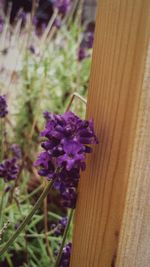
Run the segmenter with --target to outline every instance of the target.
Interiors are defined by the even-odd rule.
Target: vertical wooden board
[[[120,237],[119,244],[117,260],[116,266],[119,267],[125,266],[130,267],[146,267],[150,266],[150,43],[149,45],[149,52],[147,56],[147,61],[146,65],[145,74],[139,106],[138,113],[138,118],[135,137],[135,140],[129,178],[125,210],[124,215]]]
[[[94,147],[94,153],[87,158],[87,170],[82,176],[80,181],[78,201],[76,213],[72,255],[71,260],[71,267],[111,267],[115,266],[120,230],[123,214],[127,187],[133,154],[138,116],[138,112],[142,89],[150,28],[150,0],[100,0],[97,15],[96,33],[90,82],[88,99],[87,118],[94,118],[95,127],[99,140],[99,145]],[[125,264],[119,267],[128,267]]]

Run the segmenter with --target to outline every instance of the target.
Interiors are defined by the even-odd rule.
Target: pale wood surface
[[[129,182],[126,201],[126,205],[124,215],[121,232],[119,243],[117,262],[116,266],[139,267],[150,267],[150,46],[149,48],[149,52],[147,56],[147,60],[141,96],[139,105],[138,116],[133,153],[129,176]]]
[[[143,203],[148,199],[148,186],[149,158],[150,152],[145,147],[150,145],[150,139],[147,138],[148,130],[143,133],[143,128],[139,128],[145,116],[147,116],[147,123],[144,122],[142,127],[146,127],[150,122],[148,118],[149,104],[146,105],[146,111],[141,110],[141,106],[146,104],[143,99],[149,98],[145,83],[143,84],[145,74],[150,28],[150,0],[100,0],[97,18],[96,34],[90,83],[89,90],[87,118],[94,118],[96,132],[100,141],[99,145],[94,147],[94,153],[87,158],[87,170],[82,176],[79,188],[79,195],[76,213],[73,246],[73,250],[70,267],[112,267],[116,266],[116,261],[120,231],[124,209],[128,183],[129,183],[128,200],[131,212],[134,207],[138,207],[137,203],[132,206],[132,198],[135,193],[136,197],[141,184],[142,172],[143,169],[144,180],[141,189],[143,192]],[[148,248],[145,255],[144,254],[144,248],[141,243],[135,251],[135,257],[138,252],[140,254],[141,265],[129,265],[129,261],[123,261],[132,246],[132,239],[124,255],[123,249],[126,245],[127,237],[127,229],[130,225],[130,233],[134,234],[130,219],[134,218],[133,213],[129,212],[127,225],[124,223],[120,240],[125,240],[123,247],[120,244],[120,257],[118,260],[117,267],[128,267],[133,266],[148,267],[149,265],[142,265],[141,258],[148,254]],[[144,243],[144,239],[149,230],[149,226],[143,222],[149,220],[148,207],[143,212],[143,217],[140,225],[139,240]],[[137,166],[140,162],[139,172],[132,166]],[[140,159],[140,148],[142,151]],[[142,209],[144,203],[139,207]],[[139,151],[135,152],[138,146]],[[137,187],[134,186],[137,181]],[[141,143],[143,139],[147,139]],[[127,206],[126,215],[128,210]]]

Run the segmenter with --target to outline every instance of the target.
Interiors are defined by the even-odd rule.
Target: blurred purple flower
[[[88,54],[86,49],[82,47],[80,47],[78,51],[78,61],[80,62],[84,60],[84,59],[88,57]]]
[[[96,136],[94,132],[93,121],[82,120],[73,113],[69,111],[61,115],[56,115],[51,113],[45,112],[44,116],[46,120],[46,125],[44,131],[40,132],[42,137],[46,138],[41,145],[45,151],[40,154],[35,164],[37,166],[39,166],[39,175],[47,177],[49,179],[55,179],[54,185],[55,189],[59,191],[62,199],[62,203],[65,207],[74,208],[76,203],[77,194],[76,190],[80,176],[80,170],[85,170],[85,154],[93,152],[90,146],[92,144],[98,143]]]
[[[66,217],[64,217],[59,220],[59,224],[64,228],[65,228],[68,222],[68,218]]]
[[[50,121],[51,117],[51,113],[48,111],[44,111],[43,114],[43,116],[46,121],[47,123],[49,119]]]
[[[0,96],[0,118],[4,118],[7,114],[8,113],[6,100],[5,96]]]
[[[26,13],[22,10],[21,9],[18,13],[18,20],[19,18],[24,25],[26,22],[27,17]]]
[[[94,37],[94,32],[87,32],[85,35],[85,44],[88,49],[91,49],[93,47]]]
[[[1,163],[0,164],[0,178],[3,178],[5,182],[10,182],[8,181],[15,180],[17,178],[19,171],[19,166],[16,161],[16,158],[11,158],[13,159],[8,159],[4,161]]]
[[[3,31],[4,25],[4,21],[0,16],[0,33],[4,32]]]
[[[32,20],[33,25],[36,26],[38,25],[38,19],[35,15]]]
[[[56,224],[52,224],[51,229],[55,229],[54,234],[54,235],[58,237],[58,236],[62,236],[66,227],[68,222],[68,218],[66,217],[64,217],[60,219],[57,225]]]
[[[62,22],[60,18],[56,18],[54,21],[53,26],[54,26],[58,29],[60,29],[62,24]]]
[[[12,152],[14,157],[17,159],[21,159],[22,158],[22,154],[20,146],[17,144],[12,144],[10,148]]]
[[[61,15],[65,16],[64,15],[70,10],[71,4],[70,0],[53,0],[53,4],[54,8],[58,9],[58,11]]]
[[[63,249],[59,265],[57,266],[60,267],[69,267],[70,261],[71,251],[72,247],[72,243],[69,243],[65,245]]]
[[[37,18],[37,21],[35,17],[35,22],[32,24],[35,24],[35,33],[38,37],[42,36],[43,32],[44,33],[47,26],[47,23],[46,22],[40,23]]]
[[[85,58],[89,57],[88,50],[89,48],[90,50],[93,46],[94,38],[94,33],[93,31],[89,31],[85,33],[84,36],[84,37],[80,45],[78,52],[78,60],[79,62],[84,60]]]

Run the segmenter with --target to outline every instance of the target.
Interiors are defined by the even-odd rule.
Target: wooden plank
[[[137,123],[133,153],[130,171],[129,176],[129,182],[125,209],[122,226],[120,237],[118,253],[117,262],[116,266],[141,267],[146,267],[150,266],[150,46],[149,48],[149,52],[147,56],[147,61],[146,65],[145,74],[140,101],[138,113],[138,119]]]
[[[123,216],[128,183],[129,185],[128,202],[132,211],[132,198],[134,194],[134,183],[138,183],[137,191],[140,187],[140,183],[137,179],[141,181],[142,169],[145,177],[142,187],[143,192],[148,186],[148,169],[145,170],[145,163],[150,155],[149,149],[145,155],[144,148],[150,145],[150,138],[148,141],[147,134],[149,129],[142,134],[138,124],[142,123],[144,116],[146,115],[148,127],[150,121],[148,120],[149,106],[143,99],[148,99],[148,93],[143,82],[145,75],[146,62],[148,55],[148,47],[150,31],[150,0],[100,0],[97,15],[96,33],[90,82],[89,89],[87,115],[88,118],[94,118],[96,132],[99,139],[99,145],[94,147],[94,153],[87,158],[87,171],[82,175],[79,187],[79,195],[76,213],[72,255],[71,260],[71,267],[111,267],[116,266],[116,261],[120,231]],[[122,264],[124,259],[123,250],[126,244],[124,240],[124,245],[120,247],[119,251],[121,256],[118,258],[117,267],[143,266],[147,267],[150,265],[142,265],[142,259],[139,265],[129,265],[128,260]],[[131,212],[128,216],[128,223],[125,225],[126,219],[124,216],[124,224],[120,240],[126,239],[128,225],[133,221],[134,216],[130,216]],[[144,239],[149,227],[144,225],[144,219],[143,219],[141,237]],[[140,160],[140,168],[138,178],[137,177],[137,170],[132,167],[138,165]],[[140,255],[144,257],[144,249],[139,246]],[[143,217],[149,219],[145,208]],[[140,147],[138,153],[136,153],[136,147]],[[133,247],[130,239],[130,245],[127,249]],[[146,109],[145,112],[141,109],[144,105]],[[141,138],[145,140],[140,146]],[[140,148],[143,149],[140,156]],[[134,181],[132,185],[131,180]],[[139,207],[142,208],[144,204]]]

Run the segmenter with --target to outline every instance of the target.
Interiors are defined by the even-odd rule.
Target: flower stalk
[[[69,229],[73,216],[74,212],[74,209],[71,209],[70,214],[69,216],[67,225],[64,233],[63,238],[59,252],[59,253],[56,260],[55,267],[59,267],[59,264],[61,259],[62,253],[65,243]]]
[[[0,204],[0,228],[2,225],[2,213],[4,201],[4,193],[2,193]]]

